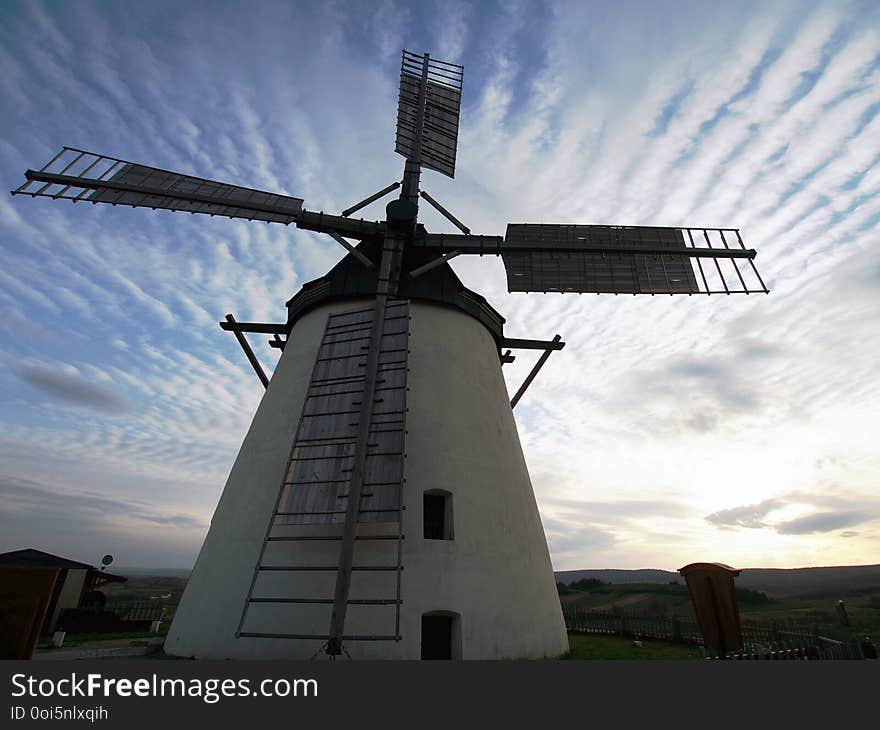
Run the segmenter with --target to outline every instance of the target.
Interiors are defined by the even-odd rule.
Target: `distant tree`
[[[770,598],[763,592],[751,589],[736,587],[737,602],[742,606],[761,606],[770,603]]]
[[[610,584],[598,579],[592,578],[586,578],[569,584],[569,588],[579,592],[591,592],[602,588]]]

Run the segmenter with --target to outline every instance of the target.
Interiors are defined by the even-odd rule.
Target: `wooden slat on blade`
[[[508,277],[508,289],[512,292],[531,292],[657,294],[690,294],[700,292],[692,266],[687,256],[687,249],[681,229],[640,227],[510,224],[507,230],[502,256]],[[626,253],[614,253],[615,248],[669,249],[670,255]],[[588,251],[578,252],[580,247],[603,247],[605,252]]]
[[[100,188],[82,199],[87,201],[155,208],[272,222],[291,223],[302,210],[302,199],[247,188],[131,163],[125,163],[107,182],[129,185],[176,193],[176,197]],[[202,199],[198,201],[181,199],[178,195],[195,195]],[[252,209],[248,205],[254,205],[272,208],[274,212]]]
[[[419,161],[422,166],[438,171],[450,177],[454,177],[461,99],[461,72],[448,73],[444,70],[431,70],[430,65],[426,86]],[[417,127],[420,101],[421,77],[418,73],[422,66],[423,58],[404,52],[400,81],[396,141],[395,151],[410,159],[414,156],[419,131]]]

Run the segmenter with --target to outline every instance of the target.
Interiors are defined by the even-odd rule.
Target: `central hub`
[[[418,208],[417,204],[409,200],[403,199],[397,199],[390,202],[386,207],[386,214],[389,224],[396,226],[404,226],[413,224],[418,214]]]

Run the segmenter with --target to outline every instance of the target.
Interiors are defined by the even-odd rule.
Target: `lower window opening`
[[[436,612],[423,615],[421,630],[421,660],[444,660],[459,659],[461,655],[460,643],[460,630],[459,615],[449,612]]]

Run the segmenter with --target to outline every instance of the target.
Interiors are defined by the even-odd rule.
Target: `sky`
[[[154,166],[303,198],[307,209],[338,212],[402,176],[403,158],[393,152],[400,51],[404,48],[465,65],[456,179],[425,171],[421,185],[475,232],[502,236],[507,222],[736,227],[751,248],[770,295],[696,297],[508,294],[500,259],[459,256],[450,265],[507,318],[506,336],[543,339],[560,334],[568,345],[550,358],[514,412],[555,568],[677,568],[694,561],[719,561],[741,568],[880,563],[880,235],[880,6],[873,2],[483,2],[73,3],[6,0],[0,34],[0,175],[10,191],[67,145]],[[284,321],[286,300],[346,253],[326,236],[279,225],[2,195],[0,204],[0,550],[34,547],[93,563],[112,552],[118,565],[188,569],[195,559],[228,473],[263,391],[234,338],[216,324],[230,311],[242,321]],[[524,352],[503,371],[513,394],[538,355]],[[255,353],[270,371],[279,353],[252,336]],[[432,232],[455,230],[424,205],[421,219]],[[382,219],[384,200],[363,211],[365,218]]]

